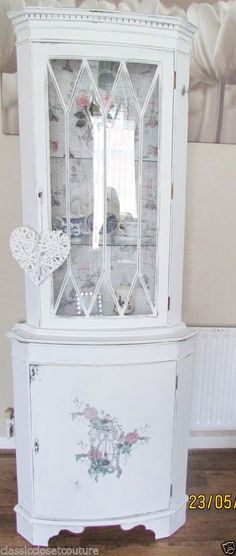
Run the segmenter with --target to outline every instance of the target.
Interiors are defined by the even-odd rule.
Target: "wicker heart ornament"
[[[70,243],[68,238],[62,231],[56,231],[44,230],[41,234],[37,234],[34,230],[26,227],[17,227],[12,233],[10,237],[10,248],[13,256],[27,275],[31,279],[34,284],[39,285],[64,262],[67,257],[70,250]]]

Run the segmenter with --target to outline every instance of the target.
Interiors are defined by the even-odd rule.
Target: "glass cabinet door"
[[[54,313],[58,316],[120,316],[157,315],[159,192],[158,182],[159,146],[159,115],[160,87],[159,68],[155,64],[97,60],[56,59],[50,61],[48,69],[49,121],[51,192],[51,222],[53,230],[61,230],[69,236],[71,249],[68,259],[53,275],[53,295]]]

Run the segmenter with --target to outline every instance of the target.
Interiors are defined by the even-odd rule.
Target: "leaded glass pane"
[[[151,92],[148,97],[144,114],[143,125],[143,142],[142,165],[142,184],[141,207],[141,233],[140,262],[142,275],[152,301],[153,305],[155,304],[157,285],[157,253],[158,231],[158,173],[159,153],[158,151],[159,141],[159,80],[157,76]]]
[[[118,300],[120,296],[116,293],[125,281],[131,285],[137,268],[138,213],[138,168],[139,138],[139,114],[135,96],[124,66],[121,70],[109,101],[109,108],[107,113],[106,134],[106,159],[107,207],[106,217],[107,223],[107,246],[111,245],[110,250],[110,256],[106,258],[108,274]]]
[[[51,60],[49,68],[49,120],[52,228],[64,231],[70,238],[71,250],[67,261],[55,272],[53,278],[55,314],[62,316],[124,316],[156,314],[157,282],[158,202],[159,92],[158,67],[153,64],[99,60],[59,60]]]
[[[82,303],[81,297],[70,276],[69,276],[65,285],[57,310],[56,314],[65,316],[69,317],[70,316],[84,316],[84,311]]]
[[[73,91],[80,67],[81,67],[81,60],[71,60],[58,59],[54,60],[51,60],[51,67],[61,95],[64,102],[66,106],[69,104]]]
[[[69,139],[70,149],[69,172],[70,207],[71,229],[73,233],[71,237],[71,258],[72,272],[88,310],[96,285],[102,270],[103,258],[104,191],[104,120],[99,98],[91,77],[88,67],[84,66],[76,87],[69,115]]]
[[[128,300],[127,309],[124,305],[124,314],[129,315],[129,314],[138,315],[152,314],[152,310],[148,299],[145,293],[143,285],[140,279],[141,278],[137,278],[134,288],[130,293]]]
[[[157,67],[156,65],[143,63],[138,63],[128,62],[127,67],[130,79],[140,108],[142,109],[145,102],[149,93],[154,77]]]
[[[66,189],[66,180],[65,163],[64,159],[65,155],[65,139],[63,131],[65,127],[65,117],[60,98],[55,85],[49,75],[49,115],[50,137],[50,169],[51,191],[51,211],[52,229],[67,231],[66,204],[67,193]],[[53,298],[55,304],[67,272],[67,262],[65,262],[53,275]]]
[[[120,66],[119,62],[110,61],[106,61],[90,60],[89,62],[89,66],[99,94],[103,106],[105,109],[109,102],[113,87],[114,83],[117,78],[118,71]]]
[[[55,82],[53,82],[50,74],[48,78],[49,94],[49,118],[50,140],[50,156],[56,158],[61,158],[65,156],[65,138],[64,134],[65,124],[65,117],[61,99],[58,93]]]

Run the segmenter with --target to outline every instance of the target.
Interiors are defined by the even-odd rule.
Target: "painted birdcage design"
[[[119,464],[120,454],[119,446],[122,432],[118,424],[113,420],[107,416],[103,418],[97,423],[92,426],[89,434],[90,438],[90,446],[91,466],[89,471],[91,474],[98,473],[116,473],[118,478],[121,474],[121,469]]]
[[[96,407],[82,403],[77,397],[74,401],[78,410],[72,413],[72,420],[83,417],[87,421],[88,427],[87,437],[88,441],[84,442],[80,438],[79,445],[83,450],[75,454],[76,461],[87,461],[89,464],[88,472],[91,478],[98,480],[99,476],[109,474],[114,474],[118,479],[122,473],[122,469],[120,465],[120,459],[122,456],[126,458],[132,454],[133,447],[139,443],[147,443],[149,438],[146,434],[147,429],[150,425],[146,424],[144,428],[139,430],[136,428],[128,432],[124,430],[118,419],[103,411],[99,412]]]

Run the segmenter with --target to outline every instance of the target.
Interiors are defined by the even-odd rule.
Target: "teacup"
[[[118,301],[120,307],[123,307],[125,303],[130,289],[130,285],[127,281],[123,283],[119,283],[121,284],[115,288],[115,291]],[[131,314],[134,310],[134,305],[132,296],[131,296],[126,307],[126,309],[124,313],[126,315]],[[113,311],[116,315],[117,314],[117,310],[116,306],[113,307]]]
[[[106,224],[107,234],[112,234],[110,233],[114,232],[117,227],[118,223],[118,220],[116,214],[109,212],[107,212],[106,219]],[[91,232],[93,232],[94,228],[94,213],[90,213],[86,218],[86,223],[87,229]],[[102,224],[101,227],[99,231],[99,233],[101,233],[103,229],[103,228]]]
[[[70,238],[73,239],[78,239],[82,237],[87,231],[85,222],[86,218],[84,216],[80,216],[78,217],[71,217],[70,220]],[[67,234],[67,218],[65,217],[54,217],[53,220],[53,229],[56,230],[60,230]]]
[[[117,227],[119,235],[120,234],[129,237],[135,237],[137,234],[137,220],[135,220],[129,221],[125,220],[118,223]]]

